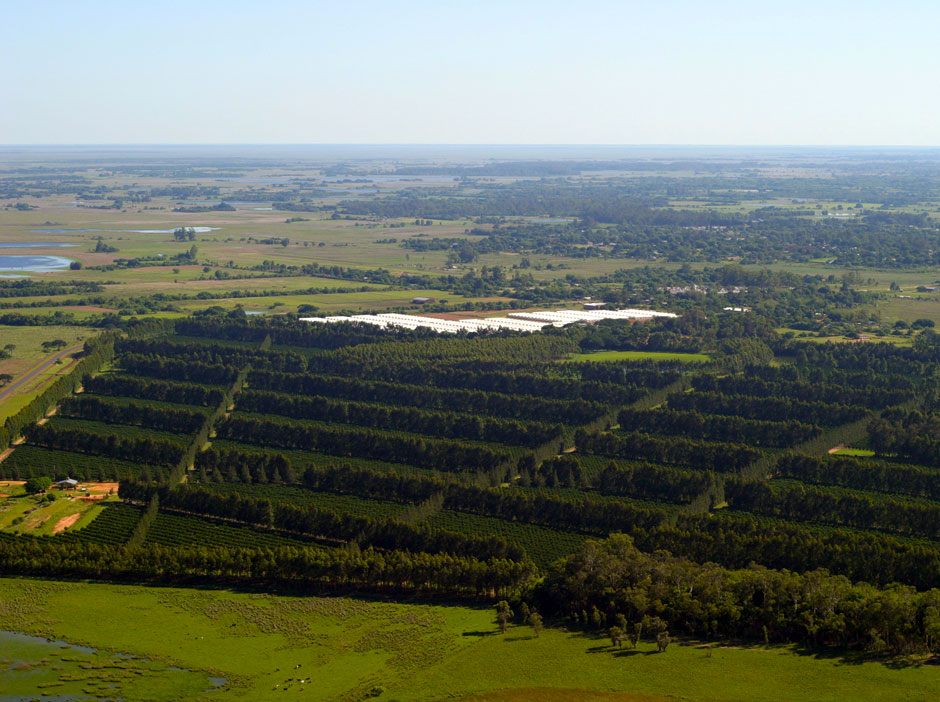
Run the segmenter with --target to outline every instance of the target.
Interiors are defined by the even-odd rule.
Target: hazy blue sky
[[[488,1],[214,1],[0,0],[0,143],[444,143],[771,144],[940,144],[940,0],[853,1],[799,0]]]

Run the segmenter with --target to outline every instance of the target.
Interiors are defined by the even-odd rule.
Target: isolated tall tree
[[[531,626],[536,637],[539,637],[541,631],[543,627],[543,621],[541,615],[537,612],[531,612],[528,617],[528,622],[530,626]]]
[[[509,622],[513,615],[512,611],[508,603],[504,600],[498,602],[496,606],[497,618],[501,633],[505,634],[507,630]]]

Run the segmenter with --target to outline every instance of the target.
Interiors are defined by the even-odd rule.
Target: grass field
[[[832,452],[835,455],[861,457],[870,457],[875,455],[874,451],[866,449],[845,448],[841,448]]]
[[[144,676],[148,686],[124,688],[121,697],[126,700],[242,699],[247,700],[367,700],[411,702],[482,697],[480,702],[539,700],[649,701],[645,695],[706,702],[834,702],[886,698],[915,702],[935,699],[940,673],[935,667],[901,667],[841,658],[826,651],[807,656],[790,647],[714,648],[674,644],[663,654],[655,654],[652,644],[617,651],[604,639],[547,627],[537,639],[529,627],[511,627],[506,635],[499,635],[489,607],[401,604],[344,597],[280,596],[210,590],[0,579],[0,613],[7,629],[138,656],[157,663],[185,668],[195,679]],[[200,696],[210,676],[227,678],[225,691]],[[9,660],[22,651],[0,637],[0,655]],[[50,681],[55,663],[49,656],[36,680]],[[6,693],[12,671],[0,664],[0,686]],[[114,611],[134,612],[135,626],[129,627]],[[41,689],[17,689],[17,694],[40,695]]]

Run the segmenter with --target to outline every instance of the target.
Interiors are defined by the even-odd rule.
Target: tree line
[[[735,443],[695,441],[681,437],[659,437],[639,432],[618,433],[586,431],[580,428],[575,435],[575,443],[579,451],[588,454],[680,465],[701,470],[711,470],[728,473],[738,472],[763,454],[760,450],[744,444]]]
[[[119,546],[50,539],[2,539],[0,543],[0,568],[5,574],[61,578],[100,579],[136,582],[147,581],[191,584],[254,585],[258,583],[307,590],[315,588],[377,592],[430,594],[466,597],[484,596],[490,593],[512,593],[527,585],[533,574],[532,564],[504,559],[481,560],[444,553],[437,554],[391,551],[280,547],[274,549],[165,547],[149,544],[130,549]]]

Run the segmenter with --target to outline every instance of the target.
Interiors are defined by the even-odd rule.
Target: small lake
[[[56,256],[21,255],[0,255],[0,271],[16,271],[39,272],[47,272],[67,269],[73,260],[64,257]]]

